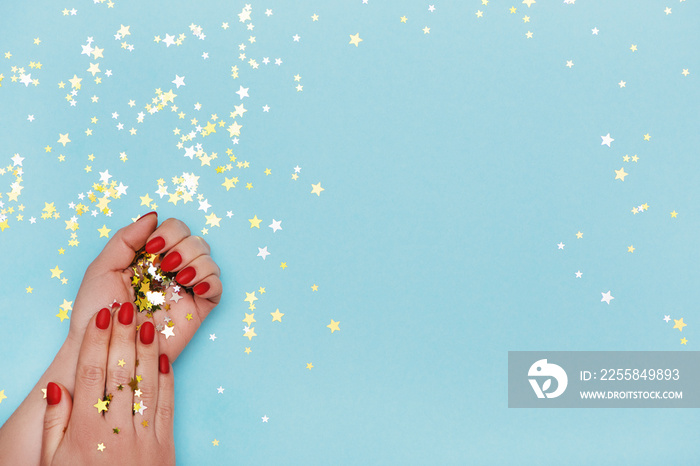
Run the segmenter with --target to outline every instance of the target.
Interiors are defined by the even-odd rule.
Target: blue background
[[[114,231],[149,209],[140,206],[139,195],[155,197],[160,218],[179,217],[196,233],[206,225],[196,202],[175,206],[156,196],[157,180],[192,172],[200,176],[199,189],[222,222],[205,236],[222,271],[225,296],[176,363],[176,443],[179,464],[517,464],[656,464],[697,460],[695,410],[519,410],[507,408],[507,351],[512,350],[694,350],[698,294],[698,88],[697,81],[700,8],[696,2],[600,1],[518,3],[436,2],[434,13],[421,1],[251,1],[253,32],[237,19],[244,2],[116,1],[114,7],[79,0],[15,2],[4,6],[0,27],[0,142],[0,168],[17,152],[23,157],[23,191],[17,202],[8,202],[12,173],[0,176],[3,208],[24,204],[24,221],[8,215],[10,228],[0,234],[4,294],[0,325],[0,387],[8,398],[0,404],[0,421],[6,420],[45,369],[68,332],[68,322],[54,317],[64,299],[73,300],[85,269],[107,241],[95,231],[105,224]],[[246,107],[239,145],[233,145],[226,131],[192,141],[219,155],[210,168],[182,156],[172,129],[191,130],[190,119],[225,118],[242,102]],[[70,247],[64,221],[74,215],[67,205],[92,187],[104,169],[129,187],[127,195],[111,203],[113,216],[80,217],[79,247]],[[156,88],[173,89],[184,120],[168,109],[135,122]],[[227,162],[227,147],[251,167],[233,170],[242,181],[228,193],[214,167]],[[242,338],[245,292],[267,288],[256,304],[256,338]],[[57,83],[75,75],[84,78],[76,107],[70,107]],[[28,87],[10,81],[11,66],[24,66],[41,85]],[[130,25],[133,52],[122,49],[113,37],[122,25]],[[89,35],[105,54],[97,61],[79,53]],[[40,220],[44,202],[55,202],[61,219]],[[180,47],[152,41],[167,34],[188,36]],[[661,319],[667,314],[688,324],[681,334]],[[58,264],[70,281],[64,286],[47,271]],[[102,73],[99,86],[85,69],[99,60]],[[206,40],[193,37],[188,25],[202,25]],[[281,324],[266,317],[278,307],[285,314]],[[64,148],[55,142],[66,131],[73,141]],[[272,218],[282,221],[282,232],[266,228]],[[170,84],[176,74],[187,78],[185,88]],[[253,214],[262,219],[261,230],[248,227]],[[240,85],[251,89],[243,101],[234,93]],[[261,261],[257,248],[267,246],[273,255]],[[320,182],[326,191],[312,196],[310,184]],[[650,209],[634,216],[630,209],[646,202]],[[599,298],[610,289],[615,299],[608,305]],[[600,144],[607,132],[615,139],[610,148]],[[620,166],[629,174],[623,182],[614,178]],[[238,60],[240,42],[247,44],[245,61]],[[350,34],[363,38],[358,47],[348,44]],[[28,70],[29,61],[42,61],[42,70]],[[340,332],[326,328],[331,319],[340,322]],[[77,8],[77,16],[62,16],[63,8]],[[625,155],[638,154],[639,162],[622,162]],[[290,179],[296,165],[302,166],[298,181]],[[230,77],[232,65],[239,66],[239,79]],[[247,59],[255,58],[261,67],[252,70]]]

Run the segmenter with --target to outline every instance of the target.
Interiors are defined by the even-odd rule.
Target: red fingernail
[[[116,302],[111,305],[112,310],[113,310],[119,307],[121,305],[117,302]]]
[[[168,356],[165,354],[161,354],[159,357],[159,371],[164,374],[168,374],[170,370]]]
[[[153,215],[151,214],[156,214],[157,217],[157,213],[156,211],[152,211],[146,214],[141,216],[137,221],[139,221],[143,219],[148,216]]]
[[[181,255],[177,252],[171,252],[165,256],[161,263],[161,269],[166,272],[170,272],[180,265],[182,261]]]
[[[55,405],[59,403],[61,399],[61,390],[59,386],[55,383],[49,382],[47,386],[46,393],[46,397],[48,405]]]
[[[210,285],[206,282],[202,282],[193,287],[194,294],[201,295],[205,293],[210,289]]]
[[[96,324],[98,328],[102,329],[106,329],[109,327],[111,315],[109,309],[103,307],[98,313],[96,319]]]
[[[159,236],[152,239],[146,244],[145,249],[147,253],[152,254],[159,251],[165,247],[165,240]]]
[[[155,329],[153,323],[148,321],[143,323],[140,329],[140,339],[143,344],[150,344],[153,342],[155,334]]]
[[[133,304],[130,302],[125,302],[121,307],[121,308],[118,312],[118,319],[120,323],[124,325],[130,325],[133,319]]]
[[[176,281],[181,284],[185,285],[193,280],[196,274],[195,268],[191,267],[187,267],[179,272],[176,276]]]

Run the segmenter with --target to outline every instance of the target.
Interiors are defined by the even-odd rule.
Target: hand
[[[76,298],[74,308],[71,315],[69,337],[75,342],[81,342],[93,309],[110,305],[113,300],[121,302],[134,302],[136,297],[131,283],[133,274],[131,267],[136,252],[146,246],[146,252],[153,254],[167,253],[163,259],[168,271],[178,272],[177,280],[181,285],[192,286],[193,294],[180,290],[181,300],[171,302],[172,288],[166,293],[166,303],[170,308],[167,312],[161,309],[152,314],[157,326],[163,325],[166,316],[172,320],[173,336],[159,335],[162,352],[168,355],[170,361],[174,361],[193,336],[201,323],[218,303],[222,293],[219,268],[210,256],[210,247],[201,237],[191,236],[189,228],[182,222],[176,219],[167,219],[157,228],[157,216],[149,214],[121,229],[112,237],[103,250],[87,269]],[[137,315],[137,324],[147,320],[146,313],[140,311]]]
[[[170,310],[159,310],[151,315],[159,328],[169,317],[172,328],[162,328],[169,334],[171,329],[174,337],[156,333],[160,349],[173,362],[220,299],[222,288],[219,269],[210,257],[208,244],[202,239],[192,235],[185,224],[175,219],[168,219],[157,228],[157,217],[155,213],[145,215],[135,222],[119,230],[109,241],[104,249],[88,268],[78,292],[70,319],[70,330],[67,338],[50,366],[27,397],[0,430],[0,464],[35,464],[39,463],[41,427],[46,408],[41,389],[45,389],[50,381],[62,383],[62,392],[69,397],[76,379],[76,364],[85,333],[89,329],[94,310],[110,306],[113,301],[135,303],[135,294],[131,284],[133,272],[131,265],[137,253],[148,244],[148,252],[161,255],[165,253],[169,268],[179,273],[179,280],[194,291],[180,290],[181,299],[176,304],[172,299],[173,286],[169,288],[165,298]],[[145,312],[136,314],[135,321],[140,324],[151,318]],[[190,277],[182,270],[192,267],[195,277]],[[179,255],[180,263],[171,258],[174,251]]]
[[[130,302],[102,309],[89,320],[81,346],[76,373],[74,399],[65,387],[52,382],[48,384],[41,457],[41,465],[159,464],[175,465],[173,430],[174,388],[172,369],[167,356],[159,353],[159,342],[153,324],[149,321],[142,323],[137,335],[134,307]]]

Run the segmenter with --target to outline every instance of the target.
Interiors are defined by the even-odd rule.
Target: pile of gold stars
[[[146,253],[144,247],[136,253],[135,257],[130,266],[134,273],[132,280],[132,286],[134,290],[136,298],[135,304],[139,312],[146,312],[148,317],[152,317],[153,313],[161,308],[165,303],[165,296],[168,287],[176,285],[175,278],[176,272],[164,272],[160,267],[161,260],[160,255]],[[167,311],[170,307],[169,303],[163,307]],[[189,288],[184,288],[189,291]]]

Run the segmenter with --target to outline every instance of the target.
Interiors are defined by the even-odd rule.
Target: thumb
[[[42,441],[41,462],[42,466],[50,465],[61,441],[62,440],[71,415],[72,405],[71,395],[63,385],[51,382],[47,385],[47,404],[44,419],[44,424]]]
[[[122,270],[126,268],[131,264],[136,252],[144,246],[148,237],[155,231],[158,221],[156,212],[152,212],[140,217],[136,222],[118,230],[105,246],[103,250],[93,262],[90,266],[96,268],[101,272],[107,271]]]

